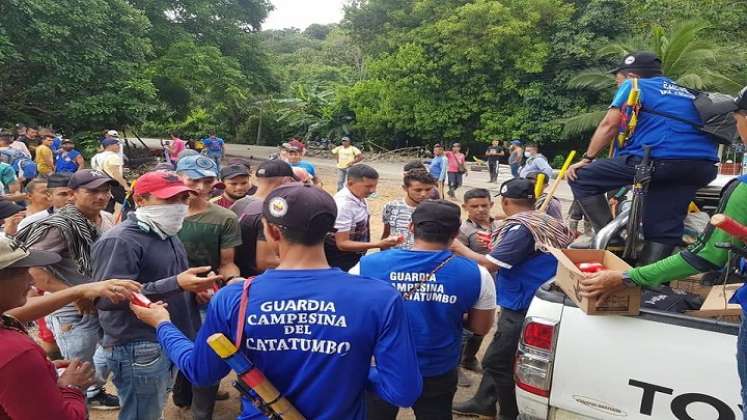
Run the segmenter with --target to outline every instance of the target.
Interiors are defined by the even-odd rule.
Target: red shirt
[[[85,398],[82,392],[74,388],[65,388],[57,386],[57,376],[55,367],[46,357],[45,352],[29,336],[17,331],[0,327],[0,388],[0,419],[27,420],[47,419],[64,420],[83,420],[88,418]]]
[[[459,172],[459,165],[465,165],[465,156],[462,152],[456,153],[449,151],[445,151],[445,155],[447,159],[447,172]]]

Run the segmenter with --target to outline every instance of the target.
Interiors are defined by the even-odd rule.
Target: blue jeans
[[[162,415],[167,395],[173,384],[175,369],[159,343],[149,342],[132,342],[105,350],[107,357],[107,362],[113,374],[113,382],[117,388],[121,406],[118,420],[159,420]]]
[[[214,160],[217,166],[217,167],[219,173],[221,168],[221,163],[222,153],[218,152],[208,152],[206,156],[213,160]]]
[[[737,344],[737,354],[738,372],[741,383],[741,392],[743,408],[743,418],[747,419],[747,312],[743,311],[742,316],[742,321],[739,332]]]
[[[337,174],[337,191],[339,191],[345,187],[345,184],[347,179],[347,175],[348,169],[337,168],[336,170]]]
[[[53,333],[63,359],[71,360],[76,358],[93,364],[96,372],[96,383],[86,391],[89,398],[95,396],[106,382],[109,375],[109,370],[101,354],[103,350],[98,344],[100,336],[100,326],[97,316],[92,314],[82,315],[76,312],[50,314],[47,318],[47,322]]]

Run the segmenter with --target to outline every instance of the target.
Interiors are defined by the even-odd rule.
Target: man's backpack
[[[736,121],[734,117],[734,112],[738,110],[737,100],[730,95],[714,92],[699,91],[691,88],[681,87],[692,94],[695,97],[694,102],[695,107],[700,117],[700,121],[691,121],[665,112],[652,110],[643,108],[641,112],[653,114],[679,121],[692,126],[696,128],[700,131],[709,135],[714,142],[727,145],[738,144],[741,142],[736,126]]]

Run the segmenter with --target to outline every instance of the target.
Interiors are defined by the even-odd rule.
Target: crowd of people
[[[0,137],[2,155],[33,152],[37,175],[27,178],[20,162],[0,163],[4,191],[0,204],[3,233],[0,242],[0,419],[86,419],[89,409],[119,410],[120,420],[161,419],[169,395],[176,406],[190,409],[193,419],[212,419],[216,401],[229,397],[218,386],[231,368],[207,343],[216,333],[226,336],[307,419],[396,419],[400,407],[412,407],[417,419],[451,419],[453,412],[505,420],[519,417],[512,368],[525,316],[536,290],[554,277],[558,263],[546,247],[565,248],[576,238],[554,198],[546,196],[537,180],[554,174],[535,145],[512,142],[508,151],[494,140],[487,153],[492,182],[497,182],[500,157],[507,157],[513,177],[501,184],[496,193],[478,188],[464,192],[461,207],[453,201],[468,169],[458,142],[447,151],[439,144],[429,165],[414,160],[403,167],[401,196],[383,205],[381,237],[374,238],[368,198],[376,192],[380,176],[347,137],[332,151],[337,161],[336,193],[326,193],[317,168],[304,158],[305,144],[296,137],[282,144],[276,157],[255,165],[225,159],[223,140],[212,134],[204,140],[204,155],[171,138],[168,159],[129,184],[123,172],[125,161],[116,131],[108,131],[89,169],[70,143],[45,130],[28,130]],[[639,160],[640,146],[649,132],[669,129],[653,116],[641,116],[638,130],[621,150],[623,158],[595,161],[601,139],[610,140],[629,79],[640,79],[650,102],[666,81],[646,56],[631,56],[616,71],[622,87],[581,162],[572,169],[572,185],[582,211],[596,225],[600,205],[594,194],[632,181],[631,164]],[[582,294],[600,296],[629,284],[650,285],[725,263],[724,252],[712,245],[720,237],[707,231],[695,248],[626,273],[602,272],[583,280]],[[652,187],[652,207],[670,205],[669,217],[679,218],[679,205],[710,174],[694,148],[706,146],[693,136],[686,151],[673,143],[654,153],[663,162],[657,179],[667,191]],[[741,222],[745,221],[743,177],[724,199],[723,209]],[[454,402],[458,385],[470,385],[461,368],[483,372],[473,398]],[[668,242],[681,225],[671,220],[664,226],[646,228],[647,240]],[[672,187],[676,166],[689,158],[697,169],[680,189]],[[240,418],[263,418],[262,410],[242,397]],[[736,113],[740,131],[747,144],[747,112]],[[747,348],[739,348],[741,371],[747,381]],[[479,362],[478,350],[493,327],[496,331]],[[118,204],[129,200],[135,205],[126,215]],[[547,211],[537,209],[543,200],[551,200]],[[6,186],[3,164],[11,168]],[[111,380],[117,395],[104,388]],[[33,322],[37,338],[26,329]],[[684,101],[680,94],[666,100]],[[667,155],[678,163],[668,166]],[[29,404],[28,394],[40,402]]]

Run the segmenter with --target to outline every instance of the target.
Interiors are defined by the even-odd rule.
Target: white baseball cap
[[[118,132],[115,130],[108,130],[107,133],[107,135],[113,137],[118,138],[119,136]]]

